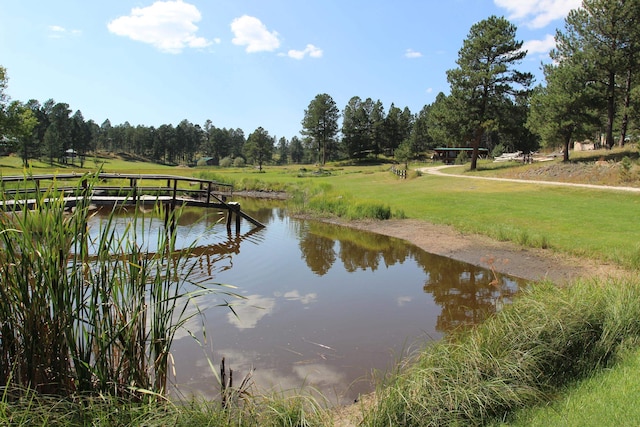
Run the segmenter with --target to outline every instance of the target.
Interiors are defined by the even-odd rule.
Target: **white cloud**
[[[263,51],[272,51],[276,49],[280,46],[280,42],[277,31],[269,32],[264,24],[257,18],[246,15],[235,19],[231,22],[231,29],[235,36],[231,41],[237,45],[246,46],[246,52],[253,53]]]
[[[398,307],[402,307],[406,304],[412,302],[413,298],[414,297],[406,296],[399,296],[397,299],[397,303]]]
[[[56,25],[52,25],[48,27],[49,33],[49,37],[52,38],[62,38],[69,35],[73,36],[77,36],[83,33],[79,30],[68,30],[65,28],[61,26]]]
[[[413,59],[414,58],[418,58],[422,57],[422,53],[415,51],[412,49],[407,49],[404,56],[407,58]]]
[[[295,290],[287,292],[283,295],[287,300],[296,301],[300,301],[304,306],[311,303],[316,302],[317,298],[317,293],[310,293],[305,295],[301,295],[298,290]]]
[[[529,55],[543,54],[547,54],[551,49],[555,48],[555,39],[553,35],[547,34],[543,40],[531,40],[523,43],[522,50],[526,50]]]
[[[179,53],[186,48],[203,48],[210,45],[210,41],[196,35],[198,28],[194,23],[201,20],[201,15],[198,9],[193,5],[179,0],[174,1],[158,1],[147,7],[141,8],[133,8],[128,16],[121,16],[109,22],[107,26],[110,32],[152,45],[163,52],[172,53]]]
[[[276,302],[274,298],[266,297],[259,295],[249,295],[244,299],[233,304],[234,313],[230,311],[227,315],[228,322],[240,329],[248,329],[255,328],[258,322],[265,316],[273,312]]]
[[[543,28],[553,21],[558,19],[562,19],[566,17],[570,10],[578,8],[581,6],[583,0],[494,0],[495,5],[505,9],[510,13],[509,19],[525,21],[525,25],[534,28]]]
[[[429,94],[433,93],[433,89],[434,88],[430,87],[426,89],[426,93]]]
[[[323,56],[323,50],[311,44],[307,44],[306,48],[302,51],[296,50],[289,50],[287,55],[291,58],[299,60],[303,59],[307,55],[313,58],[319,58]]]

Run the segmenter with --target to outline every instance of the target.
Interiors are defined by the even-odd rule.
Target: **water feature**
[[[227,283],[235,286],[244,299],[232,299],[218,295],[199,299],[196,304],[204,313],[205,339],[200,318],[196,316],[177,337],[172,352],[175,363],[175,381],[180,394],[214,397],[220,390],[214,375],[222,356],[233,371],[236,386],[253,368],[252,381],[262,390],[298,390],[304,386],[312,386],[334,402],[346,403],[354,400],[359,394],[371,391],[371,376],[374,371],[386,372],[404,355],[454,329],[481,321],[512,298],[524,281],[509,277],[496,277],[490,270],[427,253],[402,240],[314,221],[291,218],[282,207],[271,202],[242,200],[243,209],[267,226],[263,229],[254,230],[244,221],[240,236],[228,236],[219,212],[195,209],[185,211],[177,228],[180,241],[186,246],[198,237],[198,261],[193,280],[204,284]],[[219,305],[232,302],[233,311]]]

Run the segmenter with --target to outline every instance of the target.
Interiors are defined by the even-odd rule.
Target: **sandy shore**
[[[470,234],[463,234],[449,226],[432,224],[424,221],[410,219],[377,221],[373,220],[353,221],[331,220],[330,222],[406,240],[428,252],[485,267],[493,266],[497,272],[535,281],[548,279],[560,285],[578,278],[617,276],[624,274],[624,270],[617,266],[556,253],[550,250],[523,248],[513,243],[496,241],[485,236]]]

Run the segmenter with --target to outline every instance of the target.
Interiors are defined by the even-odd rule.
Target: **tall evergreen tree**
[[[252,133],[248,137],[244,147],[248,160],[258,163],[259,171],[262,171],[262,167],[264,163],[270,161],[273,154],[274,144],[274,140],[268,133],[268,132],[261,127],[259,127]]]
[[[565,32],[558,31],[556,35],[556,48],[552,53],[552,58],[557,62],[565,61],[579,54],[590,67],[591,79],[599,88],[606,105],[606,119],[605,142],[608,147],[612,147],[615,142],[613,134],[620,93],[625,101],[623,105],[623,116],[627,113],[633,81],[639,72],[640,60],[639,50],[640,46],[639,36],[640,6],[637,1],[623,0],[583,0],[582,7],[571,11],[565,20]],[[623,118],[622,143],[625,135],[627,118]]]
[[[318,156],[318,164],[324,165],[335,143],[335,139],[338,132],[338,127],[339,111],[330,95],[323,93],[316,96],[305,110],[304,117],[301,123],[303,128],[302,134],[311,137],[316,145]]]
[[[513,68],[527,55],[522,49],[522,42],[515,39],[516,27],[503,17],[492,16],[473,25],[459,52],[457,62],[458,68],[447,71],[447,78],[451,87],[451,97],[458,113],[459,120],[468,123],[469,133],[465,136],[470,141],[473,149],[470,170],[476,170],[480,143],[487,133],[496,130],[501,119],[509,112],[505,110],[505,100],[520,96],[529,89],[533,79],[532,74],[519,72]]]

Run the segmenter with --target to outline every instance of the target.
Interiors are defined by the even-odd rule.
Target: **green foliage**
[[[338,132],[338,121],[340,113],[334,101],[329,94],[324,93],[317,95],[310,103],[305,112],[302,122],[303,130],[303,134],[312,138],[317,144],[317,162],[323,167],[327,160],[332,157],[332,147],[335,138]]]
[[[233,161],[231,157],[225,157],[221,159],[219,163],[220,167],[231,167],[233,163]]]
[[[196,243],[178,250],[175,235],[158,217],[171,223],[179,220],[180,210],[164,212],[160,205],[148,223],[138,209],[134,209],[131,221],[121,232],[115,227],[113,214],[101,223],[97,239],[90,239],[87,230],[90,198],[80,198],[71,213],[64,210],[65,201],[54,182],[46,192],[36,194],[35,209],[15,210],[20,205],[19,196],[11,200],[14,210],[0,215],[0,275],[3,285],[0,289],[0,375],[0,387],[31,389],[41,393],[65,396],[76,394],[111,395],[134,400],[154,399],[166,393],[171,345],[178,329],[198,311],[188,311],[191,299],[214,291],[233,296],[219,285],[212,289],[189,281],[190,272],[198,260],[190,255]],[[89,193],[98,178],[87,176],[89,187],[78,186],[78,194]],[[151,228],[158,231],[155,248],[146,233]],[[153,249],[145,249],[139,242],[143,239]]]
[[[447,78],[451,87],[451,93],[445,113],[449,122],[456,123],[465,135],[464,140],[470,140],[474,148],[478,147],[483,136],[500,128],[500,124],[506,121],[518,99],[525,97],[533,78],[532,74],[519,72],[513,68],[526,56],[526,50],[521,50],[522,42],[515,39],[516,27],[504,18],[492,16],[473,25],[458,54],[458,68],[447,71]],[[471,156],[471,171],[476,169],[477,157]]]
[[[469,160],[468,156],[466,152],[467,151],[460,151],[460,153],[456,156],[455,163],[457,165],[462,165],[468,162]]]
[[[551,284],[539,284],[524,293],[515,302],[478,327],[431,346],[420,353],[399,373],[391,376],[384,387],[378,389],[377,407],[365,413],[365,424],[370,426],[385,425],[482,425],[493,419],[502,419],[517,409],[545,402],[549,396],[577,380],[588,377],[595,370],[612,365],[625,342],[640,339],[640,284],[636,281],[611,281],[605,282],[579,282],[567,288],[560,288]]]
[[[245,161],[243,157],[242,157],[239,156],[234,159],[233,164],[234,167],[241,168],[245,166]]]
[[[505,151],[505,147],[501,144],[497,144],[493,149],[491,152],[491,157],[493,158],[500,157]]]

